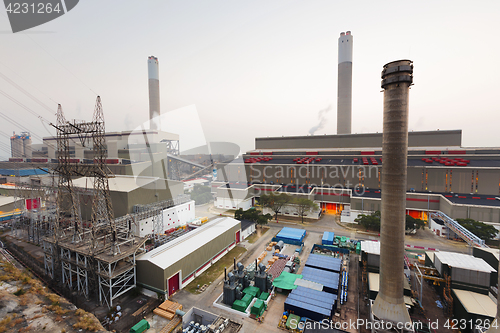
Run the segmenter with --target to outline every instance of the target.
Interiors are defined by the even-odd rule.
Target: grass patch
[[[224,267],[230,268],[232,271],[233,262],[233,258],[238,259],[243,253],[247,251],[244,247],[236,246],[213,265],[203,273],[197,277],[184,289],[191,293],[195,294],[199,294],[197,290],[197,286],[200,285],[201,286],[205,284],[209,285],[211,283],[221,275],[224,271]]]
[[[7,330],[7,326],[11,321],[13,318],[14,317],[10,315],[0,321],[0,333],[3,332],[5,332]]]
[[[76,310],[75,314],[81,313],[80,314],[78,320],[73,326],[74,329],[82,329],[94,332],[95,331],[102,329],[102,327],[97,319],[92,315],[83,311],[84,312]]]
[[[19,288],[16,292],[12,293],[16,296],[21,296],[25,294],[25,290],[23,288]]]
[[[259,227],[254,234],[253,234],[246,239],[249,243],[253,243],[267,232],[270,228],[268,227]]]

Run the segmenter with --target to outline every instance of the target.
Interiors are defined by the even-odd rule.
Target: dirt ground
[[[442,300],[442,298],[438,296],[433,286],[425,281],[423,284],[423,298],[422,302],[423,308],[423,313],[431,323],[438,323],[438,327],[434,332],[454,332],[450,329],[443,326],[447,320],[443,312],[443,309],[438,308],[435,300]]]
[[[37,279],[32,276],[28,271],[19,269],[13,264],[2,258],[0,262],[0,319],[0,332],[69,332],[85,330],[107,332],[94,315],[77,308],[65,299],[51,292]],[[10,257],[9,260],[15,261]]]

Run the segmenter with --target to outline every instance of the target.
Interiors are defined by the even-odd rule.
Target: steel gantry
[[[58,175],[57,206],[55,217],[50,224],[51,235],[43,239],[44,255],[44,264],[47,275],[60,282],[63,287],[77,292],[89,299],[94,295],[100,303],[112,308],[114,299],[135,287],[135,261],[136,255],[145,251],[146,238],[136,237],[131,230],[135,221],[125,218],[114,219],[108,180],[112,176],[106,164],[107,152],[103,111],[100,97],[98,95],[92,122],[76,121],[69,122],[65,120],[61,106],[58,107],[56,128],[57,132],[57,150],[58,166],[56,171]],[[81,217],[80,201],[71,179],[80,176],[93,177],[92,202],[92,211],[91,220],[84,224]],[[83,165],[73,162],[70,155],[70,137],[78,137],[80,146],[93,146],[93,163]]]

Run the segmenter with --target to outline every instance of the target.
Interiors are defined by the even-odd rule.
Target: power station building
[[[114,216],[118,217],[137,212],[136,207],[170,199],[174,199],[183,194],[183,184],[178,181],[173,181],[156,177],[139,177],[119,175],[108,179],[110,194],[112,202]],[[82,218],[87,220],[91,220],[92,208],[93,182],[93,178],[89,177],[82,177],[72,181],[74,186],[85,191],[79,195],[80,197],[80,202]]]
[[[223,172],[218,172],[218,182],[212,183],[212,191],[216,196],[217,203],[223,203],[222,208],[244,208],[255,203],[262,193],[287,191],[290,195],[305,196],[319,203],[324,213],[342,213],[342,219],[349,223],[356,217],[356,211],[374,211],[381,210],[382,133],[256,138],[255,149],[248,152],[239,159],[225,166]],[[500,148],[476,148],[462,147],[462,130],[448,130],[441,131],[408,132],[407,189],[406,208],[409,215],[427,220],[429,211],[440,211],[453,218],[469,218],[486,222],[500,222],[500,188]]]
[[[137,283],[148,289],[170,296],[178,290],[183,288],[221,258],[241,241],[241,225],[240,221],[227,217],[222,217],[211,221],[192,231],[153,250],[137,258]]]

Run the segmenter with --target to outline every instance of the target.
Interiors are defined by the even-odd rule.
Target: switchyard
[[[136,257],[146,252],[145,242],[151,237],[153,246],[159,246],[180,236],[179,231],[166,233],[170,225],[187,224],[180,216],[173,224],[170,218],[164,217],[169,208],[191,202],[188,195],[179,195],[170,199],[134,206],[134,212],[129,213],[129,207],[118,217],[114,216],[113,202],[110,192],[109,180],[117,181],[121,184],[131,181],[120,176],[116,177],[108,168],[107,149],[105,139],[104,115],[100,97],[97,98],[92,121],[67,121],[64,116],[62,106],[58,107],[56,124],[57,138],[55,148],[57,155],[57,165],[54,172],[39,176],[35,174],[30,182],[23,182],[21,177],[16,177],[14,190],[13,212],[20,212],[11,221],[11,236],[23,238],[43,247],[43,267],[48,278],[58,283],[63,289],[75,292],[87,299],[111,308],[117,298],[136,286]],[[80,163],[70,156],[70,142],[74,145],[75,139],[80,147],[92,151],[92,163]],[[141,237],[141,220],[152,223],[150,233]],[[137,185],[141,182],[154,184],[155,178],[145,180],[137,176]],[[90,211],[84,215],[82,204],[86,201],[90,203]],[[148,192],[147,183],[143,194]],[[21,211],[25,204],[26,200],[26,210]],[[121,189],[116,184],[113,188]]]
[[[51,234],[43,239],[45,273],[53,279],[59,279],[63,286],[76,291],[88,299],[97,296],[98,302],[112,308],[114,299],[135,287],[135,256],[145,251],[146,238],[135,237],[132,232],[131,221],[116,221],[113,215],[112,206],[109,190],[108,178],[112,177],[105,163],[106,155],[104,137],[105,129],[103,112],[100,97],[97,97],[93,120],[89,122],[66,121],[61,106],[58,107],[56,128],[57,132],[58,172],[58,185],[56,215],[50,226]],[[93,176],[93,193],[92,218],[86,228],[82,221],[79,200],[73,187],[73,177],[78,175]],[[92,144],[94,153],[94,164],[82,167],[70,163],[69,146],[69,137],[72,133],[78,135],[82,146]]]

